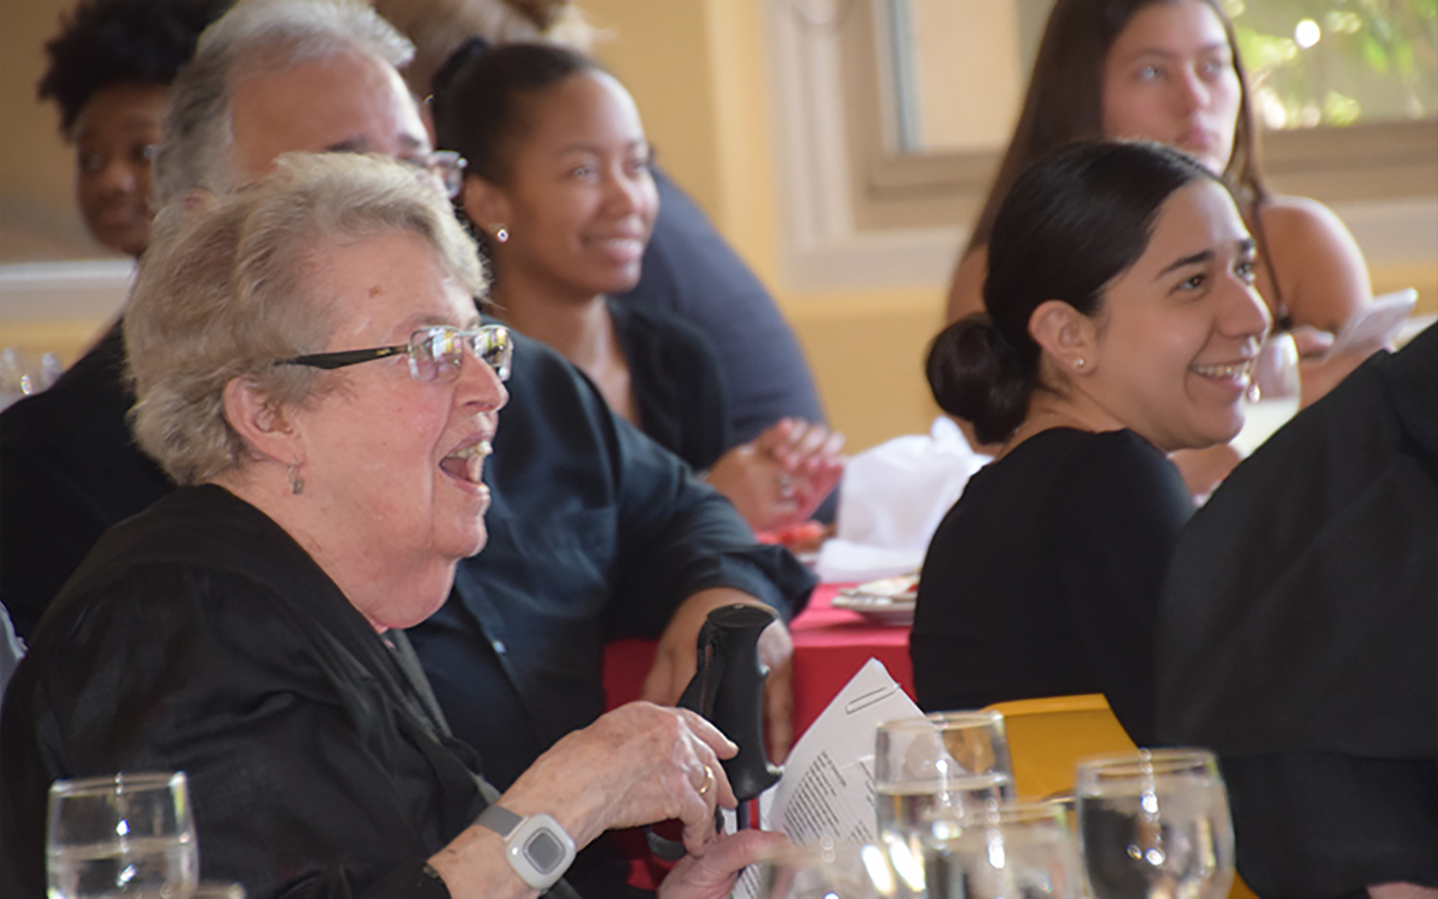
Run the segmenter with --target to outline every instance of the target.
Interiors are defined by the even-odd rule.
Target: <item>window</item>
[[[958,244],[978,211],[1013,125],[1052,0],[768,0],[778,128],[787,162],[793,240],[791,274],[811,288],[851,275],[865,281],[928,283],[946,276]],[[1275,189],[1337,203],[1387,204],[1438,193],[1438,0],[1223,0],[1234,20],[1263,134],[1263,172]],[[859,251],[876,275],[867,277],[854,257]],[[1425,235],[1430,213],[1418,211]]]

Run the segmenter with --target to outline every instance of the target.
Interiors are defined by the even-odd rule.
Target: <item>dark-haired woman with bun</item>
[[[619,82],[586,57],[561,45],[514,43],[491,48],[478,41],[465,46],[436,76],[432,106],[439,147],[459,152],[469,161],[461,197],[463,211],[481,236],[495,279],[491,294],[498,315],[509,326],[552,347],[591,378],[614,411],[707,477],[756,530],[777,530],[804,522],[834,487],[840,472],[842,439],[820,424],[789,418],[772,423],[752,441],[743,444],[729,433],[728,399],[718,357],[704,334],[673,315],[609,298],[637,285],[658,212],[658,193],[650,169],[651,151],[634,100]]]
[[[1193,502],[1167,453],[1226,442],[1242,427],[1240,399],[1249,386],[1251,365],[1272,320],[1253,287],[1255,247],[1230,193],[1213,173],[1184,155],[1155,144],[1085,143],[1049,155],[1017,179],[993,223],[983,312],[956,321],[938,336],[927,359],[930,385],[944,410],[973,422],[980,440],[1003,445],[995,462],[977,474],[935,534],[924,563],[911,645],[919,704],[928,710],[971,708],[1012,699],[1103,692],[1129,734],[1140,744],[1152,741],[1154,616],[1166,564]]]

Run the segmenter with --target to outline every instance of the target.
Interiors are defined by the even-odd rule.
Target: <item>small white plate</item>
[[[874,581],[841,591],[833,598],[832,606],[853,611],[886,625],[907,626],[912,624],[915,610],[918,573]]]

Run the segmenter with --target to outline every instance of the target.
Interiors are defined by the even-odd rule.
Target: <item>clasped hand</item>
[[[756,531],[772,531],[794,526],[807,520],[834,488],[842,474],[844,437],[822,425],[786,417],[770,427],[751,442],[729,450],[708,471],[708,481],[735,505],[739,512]]]

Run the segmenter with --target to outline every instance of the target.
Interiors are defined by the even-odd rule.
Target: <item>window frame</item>
[[[892,68],[879,55],[888,45],[883,0],[832,0],[827,26],[808,21],[792,6],[797,0],[766,3],[774,131],[789,234],[781,247],[780,274],[800,289],[931,284],[937,279],[946,282],[958,251],[982,205],[1002,151],[907,154],[896,152],[895,117],[889,114]],[[1427,213],[1413,204],[1413,198],[1438,198],[1438,120],[1261,133],[1260,150],[1265,181],[1274,192],[1311,197],[1330,205],[1394,206],[1392,217],[1368,215],[1360,243],[1383,243],[1385,234],[1428,228]]]

